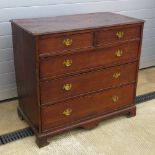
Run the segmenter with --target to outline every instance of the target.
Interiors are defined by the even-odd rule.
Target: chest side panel
[[[17,88],[19,100],[19,108],[21,108],[23,112],[38,131],[39,128],[39,112],[38,103],[39,105],[37,90],[37,77],[36,58],[36,48],[35,37],[27,33],[14,24],[12,24],[13,38],[13,39],[14,58],[16,77]]]

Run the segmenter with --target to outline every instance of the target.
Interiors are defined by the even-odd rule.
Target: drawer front
[[[109,44],[116,43],[122,41],[130,40],[134,39],[138,39],[139,38],[140,40],[141,34],[141,28],[140,26],[136,26],[134,27],[130,27],[126,28],[122,27],[123,28],[117,28],[106,30],[100,31],[96,33],[96,42],[97,46],[103,46]]]
[[[121,84],[133,82],[136,80],[136,73],[137,63],[135,62],[133,63],[127,64],[125,65],[98,70],[91,72],[81,74],[73,76],[70,76],[54,80],[46,81],[45,82],[41,82],[41,88],[40,86],[41,92],[41,103],[43,104],[52,103],[64,100],[68,98],[82,94],[85,94],[89,92],[96,91],[101,89],[105,89],[111,87],[118,86]]]
[[[60,36],[53,36],[46,38],[40,38],[39,43],[39,50],[41,54],[46,53],[54,54],[55,53],[61,53],[68,50],[75,50],[92,47],[93,43],[93,33],[83,33],[79,34],[68,35]]]
[[[41,79],[45,79],[49,77],[53,77],[65,74],[73,73],[78,72],[83,70],[87,70],[91,68],[99,67],[100,66],[107,67],[111,65],[115,65],[115,64],[127,62],[129,60],[136,59],[138,56],[139,46],[139,42],[129,42],[131,43],[122,44],[118,46],[114,46],[114,47],[95,51],[91,51],[73,54],[68,55],[51,57],[43,58],[40,61],[40,77]]]
[[[109,91],[104,91],[90,95],[88,95],[83,97],[73,98],[75,99],[65,101],[58,104],[48,106],[44,107],[41,108],[42,124],[42,130],[44,131],[49,129],[53,127],[62,126],[68,123],[75,122],[89,117],[89,118],[102,113],[107,113],[132,105],[134,102],[135,86],[133,85],[128,85],[121,87],[117,88],[108,90]]]

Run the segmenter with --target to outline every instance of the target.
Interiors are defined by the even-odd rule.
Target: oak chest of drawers
[[[17,86],[19,101],[18,113],[20,117],[25,119],[29,124],[35,133],[37,138],[36,142],[40,148],[48,144],[47,137],[78,127],[89,129],[93,128],[102,120],[117,115],[124,114],[131,117],[136,115],[135,99],[141,46],[144,21],[120,15],[106,12],[108,13],[96,13],[76,15],[43,18],[31,19],[26,19],[12,20],[13,44]]]

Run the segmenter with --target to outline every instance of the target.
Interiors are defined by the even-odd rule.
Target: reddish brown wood
[[[136,26],[132,25],[132,26],[126,28],[122,27],[120,29],[120,27],[118,28],[116,27],[112,29],[108,28],[110,29],[106,29],[102,31],[96,32],[96,45],[99,46],[103,46],[107,44],[111,44],[116,42],[121,41],[136,39],[141,37],[141,25]],[[123,37],[119,39],[116,35],[117,32],[122,32],[124,33]]]
[[[79,50],[83,48],[89,48],[93,46],[93,33],[85,33],[79,34],[75,33],[77,34],[68,35],[68,34],[60,36],[55,37],[55,36],[53,37],[52,35],[47,38],[43,38],[42,40],[42,37],[39,41],[39,50],[41,54],[44,53],[61,53],[65,51],[72,50]],[[65,38],[66,39],[71,39],[72,41],[71,45],[70,46],[66,46],[64,43]]]
[[[69,54],[62,56],[60,56],[41,58],[40,63],[40,78],[42,79],[46,79],[51,78],[57,76],[61,76],[65,74],[75,74],[75,72],[81,72],[95,68],[101,67],[105,67],[114,66],[118,64],[126,63],[130,61],[130,62],[137,59],[138,58],[139,50],[139,41],[131,41],[133,42],[129,42],[118,45],[116,45],[112,47],[98,50],[77,53],[75,54]],[[67,59],[72,60],[72,65],[69,67],[65,67],[63,63],[65,60],[69,60]],[[116,54],[115,54],[117,50],[121,50],[123,51],[123,55],[121,57],[117,57]]]
[[[121,115],[128,115],[130,111],[134,110],[135,109],[135,105],[127,107],[126,108],[120,109],[116,111],[111,112],[113,113],[109,113],[102,115],[104,114],[98,115],[96,115],[90,119],[91,118],[78,122],[73,122],[72,124],[68,125],[66,124],[65,126],[61,126],[54,128],[52,128],[43,133],[42,135],[45,135],[45,133],[47,137],[50,137],[56,135],[65,131],[67,131],[71,129],[77,128],[80,127],[78,128],[83,128],[85,125],[90,124],[94,122],[97,122],[98,123],[103,120],[115,117]]]
[[[93,121],[95,122],[88,123],[81,126],[81,128],[87,129],[88,130],[92,129],[98,126],[99,124],[99,122],[97,121]]]
[[[136,80],[135,72],[137,67],[137,62],[132,62],[134,63],[131,63],[115,67],[104,69],[96,70],[92,72],[84,73],[79,76],[80,75],[69,76],[62,78],[59,79],[42,82],[40,85],[41,99],[41,104],[52,104],[59,101],[74,97],[78,95],[82,95],[99,90],[105,89],[118,86],[124,84],[125,84],[137,81]],[[72,86],[71,90],[67,91],[62,88],[66,84],[72,84]],[[120,76],[117,78],[113,77],[115,73],[120,73]],[[129,73],[133,72],[132,73],[132,74]]]
[[[75,98],[71,100],[64,101],[64,102],[53,105],[47,106],[42,108],[41,112],[42,118],[42,130],[44,131],[53,127],[55,127],[63,125],[69,123],[67,124],[74,122],[79,121],[85,118],[86,119],[90,118],[98,114],[102,113],[102,114],[114,111],[128,106],[133,105],[134,100],[133,102],[134,85],[129,85],[118,88],[120,87],[107,91],[103,91],[82,97]],[[66,116],[62,113],[67,109],[72,109],[72,112],[70,116]],[[115,104],[112,99],[114,96],[118,96],[118,100]]]
[[[49,144],[49,143],[46,136],[38,136],[36,140],[36,142],[39,148],[43,147]]]
[[[25,114],[31,121],[37,130],[39,131],[39,108],[38,106],[40,101],[38,101],[37,87],[38,87],[37,79],[36,77],[38,76],[36,70],[36,54],[35,49],[36,51],[35,37],[25,32],[24,30],[12,23],[13,40],[14,58],[15,67],[16,75],[17,88],[19,100],[19,105]]]
[[[132,117],[136,115],[135,99],[138,70],[141,47],[143,27],[144,21],[112,13],[92,13],[92,14],[65,16],[34,19],[30,19],[12,20],[13,41],[16,76],[19,99],[19,104],[18,111],[19,117],[23,118],[31,127],[35,134],[37,139],[36,142],[39,147],[47,146],[49,143],[46,138],[74,128],[81,127],[88,129],[95,127],[102,120],[122,114]],[[62,88],[63,84],[70,83],[74,84],[70,92],[65,92]],[[73,39],[72,45],[67,47],[62,43],[65,38]],[[69,67],[65,67],[63,63],[65,59],[70,59],[74,63]],[[121,40],[116,37],[116,31],[124,32],[124,36]],[[121,72],[120,78],[116,79],[113,78],[113,73],[117,72]],[[123,51],[123,55],[117,57],[115,53],[118,49]],[[111,97],[118,96],[118,101],[114,104]],[[69,108],[69,112],[65,110]]]
[[[127,114],[127,116],[128,118],[136,116],[136,107],[132,108]]]
[[[117,25],[118,26],[119,25],[124,27],[125,24],[132,24],[143,23],[143,20],[141,20],[125,16],[109,12],[101,12],[97,13],[93,13],[85,14],[74,15],[64,16],[50,17],[44,18],[46,17],[41,18],[25,19],[20,19],[12,20],[12,22],[13,22],[21,27],[26,31],[34,35],[40,35],[58,33],[69,32],[73,31],[86,30],[97,28],[102,28],[109,27]]]
[[[19,108],[18,106],[17,111],[18,117],[22,120],[24,120],[24,118],[19,109]]]

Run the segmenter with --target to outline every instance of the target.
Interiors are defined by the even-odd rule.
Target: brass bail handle
[[[117,50],[115,53],[115,54],[117,57],[121,57],[123,54],[123,50]]]
[[[63,89],[66,91],[70,91],[72,88],[72,84],[70,83],[66,83],[68,84],[64,84]]]
[[[67,38],[63,40],[63,44],[68,47],[69,46],[71,46],[73,42],[73,40],[69,38]]]
[[[70,108],[66,108],[68,109],[64,110],[63,115],[67,116],[71,115],[72,111],[72,109]]]
[[[119,97],[117,96],[112,96],[112,101],[113,103],[117,103],[119,99]]]
[[[119,72],[117,72],[113,74],[113,78],[118,79],[121,75],[121,73]]]
[[[64,59],[63,65],[66,67],[70,67],[72,64],[73,63],[72,60],[68,59],[66,59],[65,61]]]
[[[123,32],[119,31],[121,32],[116,32],[116,35],[118,39],[122,39],[124,36],[124,32]]]

